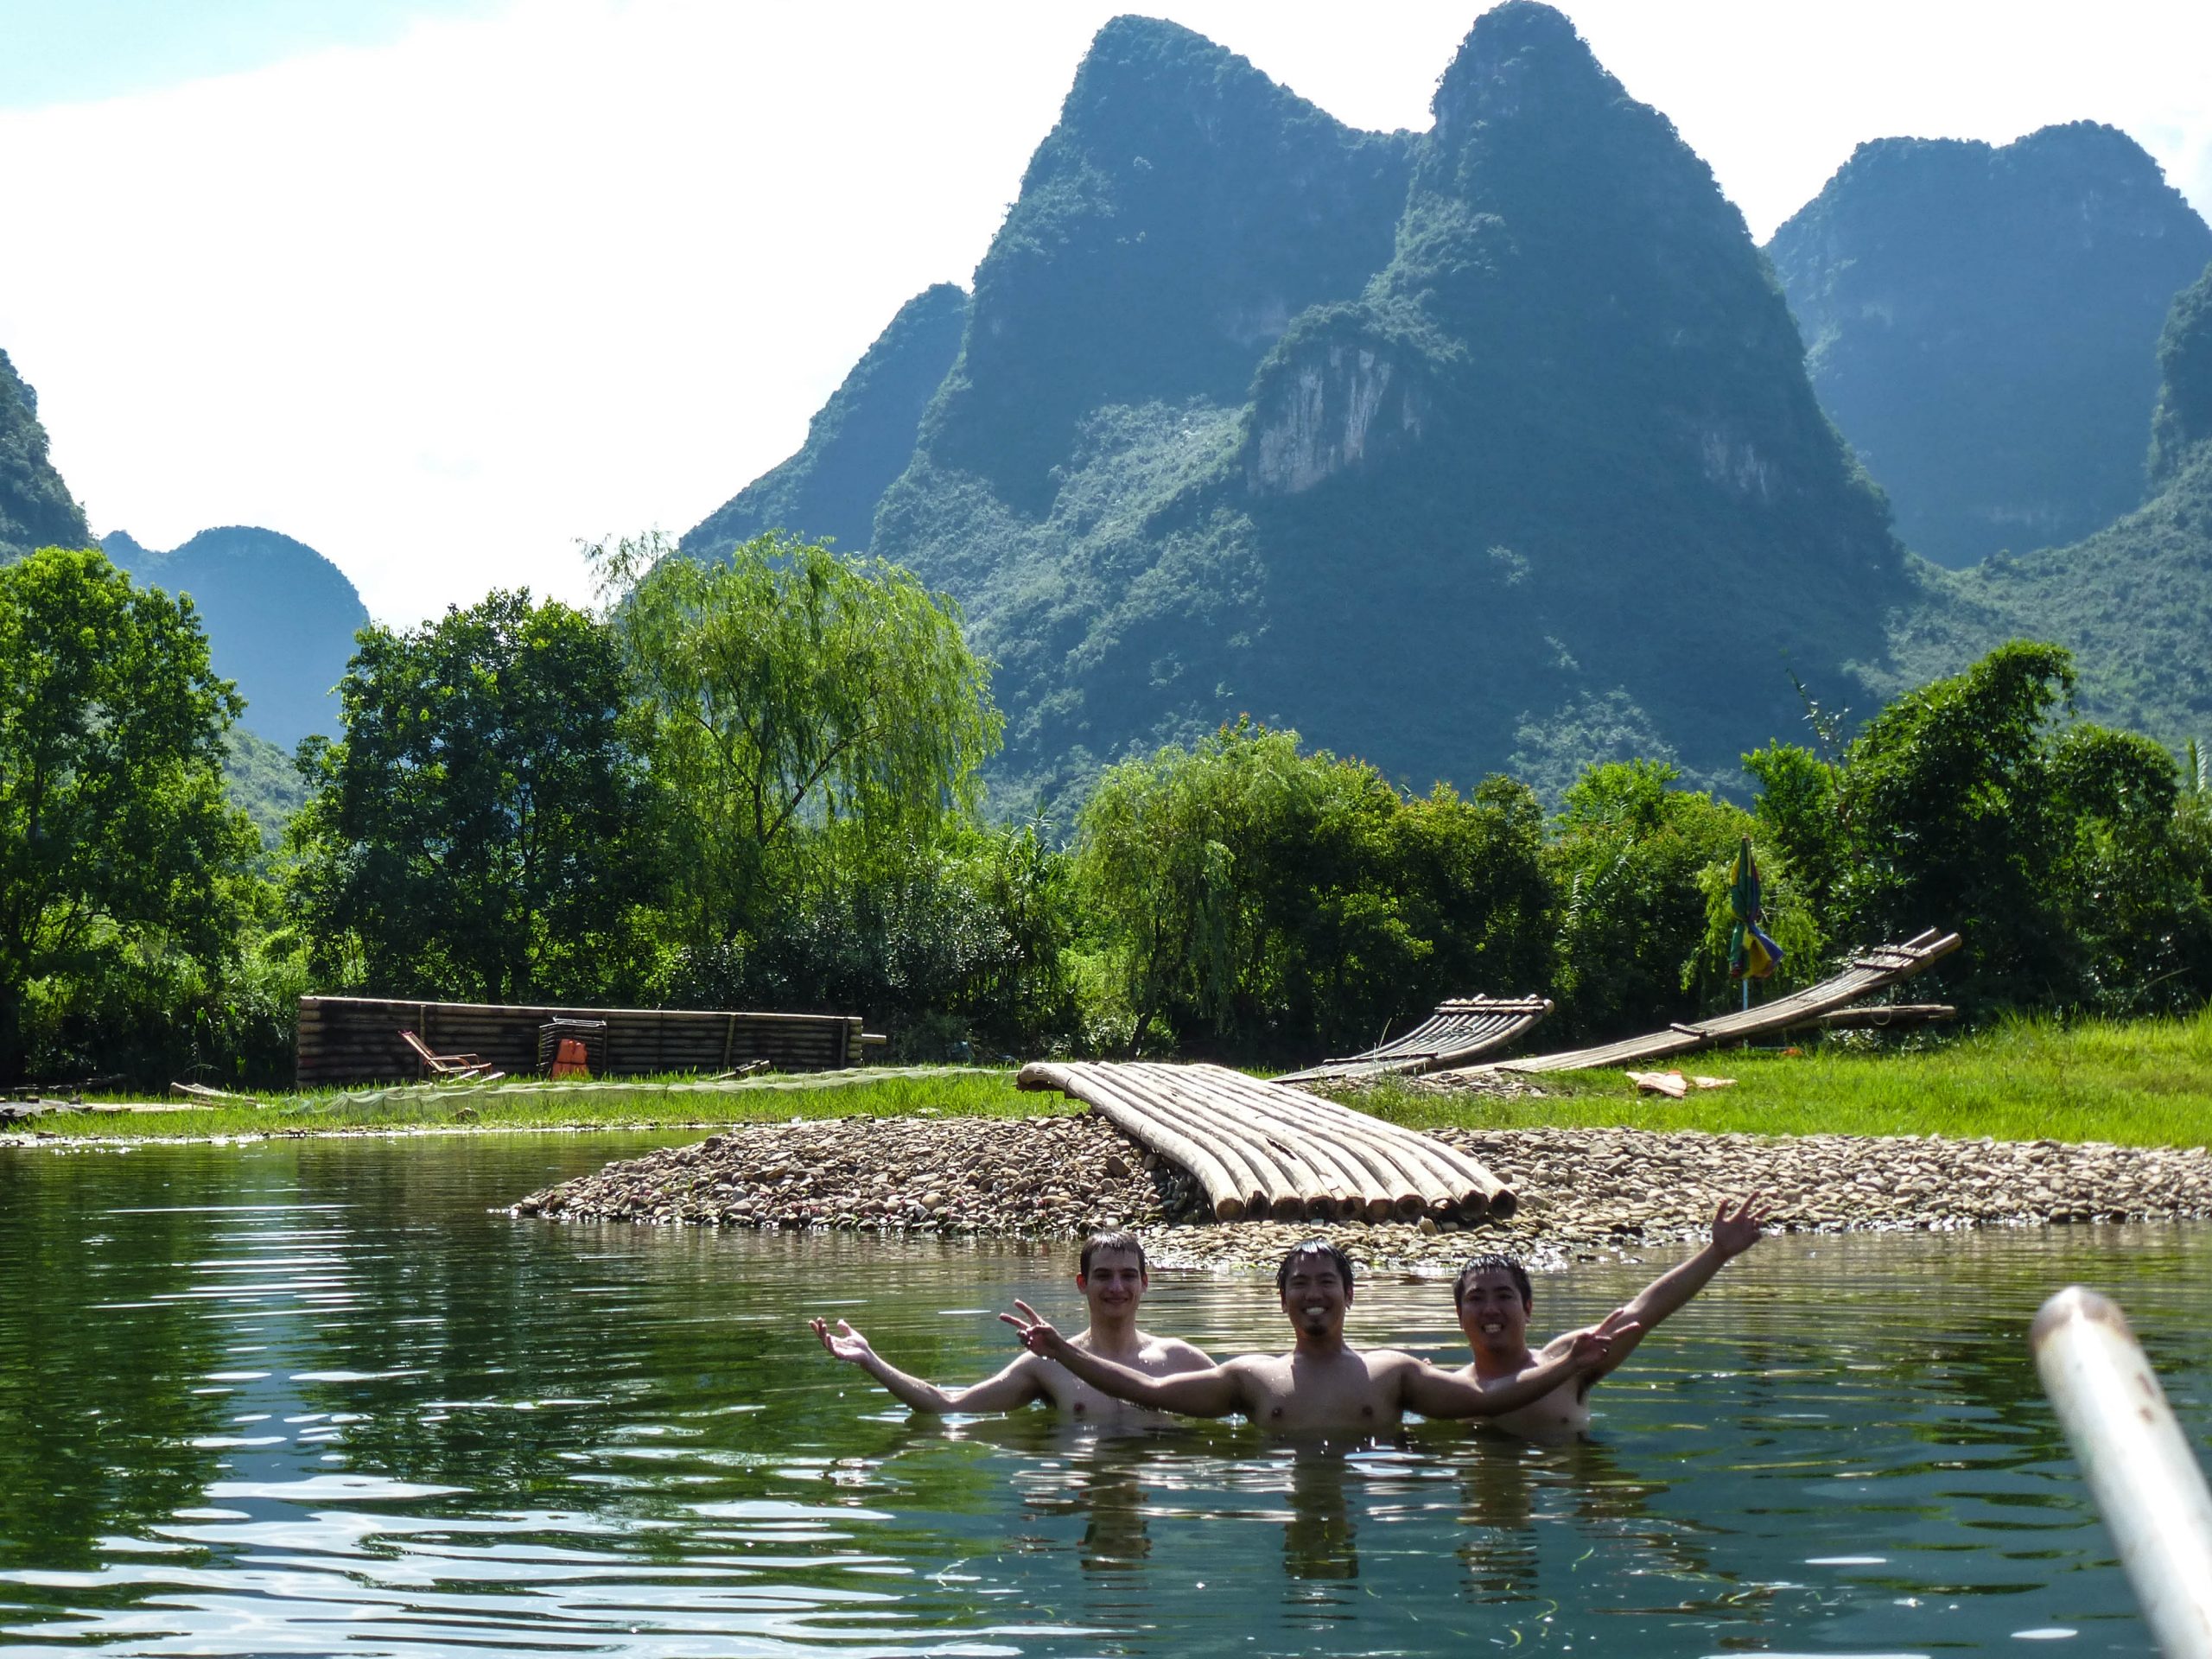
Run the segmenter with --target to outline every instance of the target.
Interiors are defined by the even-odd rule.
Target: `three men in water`
[[[995,1411],[1046,1399],[1067,1414],[1095,1421],[1145,1421],[1162,1411],[1203,1417],[1241,1414],[1265,1427],[1288,1432],[1352,1428],[1367,1433],[1395,1425],[1408,1410],[1430,1417],[1486,1417],[1516,1433],[1548,1436],[1586,1427],[1589,1389],[1627,1358],[1648,1331],[1681,1308],[1726,1262],[1757,1242],[1767,1214],[1762,1194],[1719,1204],[1707,1245],[1595,1325],[1565,1332],[1533,1351],[1526,1338],[1534,1295],[1525,1268],[1508,1256],[1485,1255],[1469,1262],[1454,1284],[1454,1303],[1473,1355],[1471,1364],[1452,1372],[1394,1349],[1357,1350],[1344,1341],[1343,1326],[1353,1294],[1353,1265],[1338,1246],[1314,1240],[1287,1255],[1276,1276],[1283,1310],[1294,1329],[1290,1353],[1241,1356],[1217,1364],[1190,1344],[1148,1335],[1135,1325],[1136,1306],[1148,1283],[1141,1243],[1129,1234],[1097,1235],[1084,1245],[1077,1282],[1091,1310],[1090,1329],[1071,1339],[1017,1300],[1018,1314],[1006,1314],[1027,1351],[997,1376],[963,1389],[944,1390],[890,1367],[842,1320],[835,1337],[819,1319],[811,1326],[832,1355],[862,1366],[906,1403],[923,1411]]]
[[[1396,1426],[1408,1409],[1432,1417],[1491,1416],[1535,1403],[1604,1361],[1610,1344],[1636,1332],[1621,1314],[1581,1333],[1514,1376],[1493,1380],[1452,1373],[1398,1350],[1354,1348],[1344,1341],[1343,1327],[1353,1295],[1353,1266],[1340,1247],[1315,1240],[1292,1249],[1278,1269],[1278,1290],[1295,1337],[1291,1352],[1281,1356],[1245,1355],[1197,1370],[1149,1376],[1075,1344],[1018,1300],[1019,1314],[1004,1314],[1031,1355],[1052,1360],[1102,1392],[1157,1410],[1207,1417],[1241,1414],[1262,1427],[1287,1433],[1351,1429],[1365,1433]]]

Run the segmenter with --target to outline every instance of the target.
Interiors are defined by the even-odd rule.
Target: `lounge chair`
[[[1351,1079],[1382,1075],[1414,1075],[1462,1066],[1482,1055],[1505,1046],[1541,1020],[1554,1007],[1549,999],[1533,997],[1510,999],[1475,996],[1441,1002],[1428,1020],[1402,1036],[1356,1055],[1327,1059],[1314,1067],[1275,1079],[1285,1084]]]
[[[435,1080],[485,1082],[495,1080],[505,1076],[475,1054],[436,1055],[413,1030],[402,1029],[398,1034],[417,1056],[427,1076]]]

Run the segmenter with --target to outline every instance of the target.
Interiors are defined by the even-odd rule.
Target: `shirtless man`
[[[1189,1415],[1215,1417],[1241,1413],[1262,1427],[1291,1432],[1351,1429],[1364,1434],[1395,1427],[1408,1409],[1439,1418],[1497,1414],[1540,1399],[1604,1359],[1610,1344],[1635,1334],[1623,1313],[1567,1343],[1557,1354],[1497,1384],[1448,1372],[1398,1350],[1356,1350],[1344,1342],[1343,1324],[1352,1298],[1353,1268],[1341,1249],[1317,1241],[1294,1249],[1282,1262],[1276,1279],[1284,1312],[1294,1328],[1294,1349],[1286,1356],[1249,1355],[1171,1375],[1147,1375],[1075,1344],[1019,1301],[1020,1314],[1001,1314],[1016,1331],[1031,1355],[1055,1360],[1089,1385],[1135,1404]]]
[[[1657,1277],[1624,1311],[1632,1323],[1624,1332],[1617,1332],[1602,1361],[1533,1402],[1495,1416],[1496,1426],[1533,1437],[1550,1438],[1579,1432],[1589,1423],[1588,1394],[1592,1387],[1627,1359],[1643,1335],[1684,1306],[1732,1259],[1756,1244],[1768,1212],[1763,1192],[1733,1202],[1723,1200],[1715,1211],[1710,1242],[1695,1255]],[[1472,1363],[1456,1375],[1489,1385],[1506,1382],[1570,1349],[1587,1332],[1570,1331],[1553,1338],[1538,1355],[1527,1345],[1527,1327],[1533,1304],[1532,1287],[1524,1267],[1510,1257],[1494,1255],[1475,1257],[1464,1268],[1453,1287],[1459,1321],[1473,1352]],[[1619,1313],[1593,1330],[1603,1332]]]
[[[1087,1385],[1054,1359],[1026,1351],[995,1376],[965,1388],[944,1389],[905,1373],[878,1357],[862,1335],[841,1319],[834,1335],[818,1317],[809,1323],[828,1352],[866,1370],[895,1396],[917,1411],[930,1413],[984,1413],[1009,1411],[1040,1400],[1076,1421],[1126,1423],[1161,1421],[1155,1413],[1145,1411]],[[1082,1247],[1076,1283],[1090,1307],[1090,1327],[1069,1344],[1071,1349],[1109,1358],[1141,1375],[1154,1377],[1202,1370],[1211,1365],[1209,1356],[1185,1342],[1145,1332],[1135,1323],[1139,1303],[1149,1283],[1141,1242],[1128,1232],[1093,1234]]]

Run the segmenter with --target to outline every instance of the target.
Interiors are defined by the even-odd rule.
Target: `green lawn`
[[[1918,1049],[1855,1049],[1833,1041],[1794,1056],[1777,1052],[1710,1052],[1648,1066],[1737,1079],[1734,1088],[1694,1092],[1681,1103],[1638,1092],[1619,1071],[1566,1073],[1540,1078],[1548,1097],[1523,1101],[1447,1096],[1398,1087],[1375,1090],[1361,1102],[1370,1109],[1414,1127],[1625,1127],[1779,1134],[1921,1135],[2194,1146],[2212,1143],[2212,1009],[2189,1018],[2121,1022],[2022,1021]]]
[[[1625,1127],[1783,1134],[1832,1133],[2075,1140],[2191,1146],[2212,1143],[2212,1009],[2190,1018],[2126,1022],[2020,1022],[1916,1048],[1859,1048],[1831,1041],[1796,1055],[1769,1052],[1708,1052],[1671,1063],[1686,1072],[1736,1078],[1733,1088],[1694,1093],[1682,1103],[1639,1093],[1620,1072],[1562,1073],[1541,1078],[1544,1098],[1507,1100],[1385,1085],[1357,1097],[1365,1109],[1415,1127]],[[763,1078],[711,1085],[678,1080],[563,1084],[535,1081],[269,1096],[262,1107],[219,1107],[154,1116],[55,1112],[21,1126],[70,1137],[162,1138],[463,1125],[489,1128],[682,1127],[846,1116],[1029,1116],[1074,1109],[1058,1094],[1018,1092],[1010,1071],[938,1068]]]

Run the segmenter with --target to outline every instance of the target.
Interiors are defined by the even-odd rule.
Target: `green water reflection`
[[[1545,1447],[1436,1424],[1353,1453],[1279,1446],[1234,1425],[1119,1436],[1071,1432],[1046,1416],[918,1422],[811,1345],[803,1313],[842,1312],[910,1370],[977,1376],[1010,1351],[993,1313],[1014,1297],[1071,1310],[1063,1252],[547,1225],[497,1213],[505,1200],[645,1143],[553,1135],[0,1154],[0,1644],[22,1652],[440,1655],[520,1649],[651,1654],[1433,1654],[1497,1649],[1647,1654],[2011,1652],[2024,1634],[2057,1651],[2149,1651],[2024,1356],[2024,1323],[2050,1287],[2078,1278],[2120,1295],[2199,1441],[2212,1419],[2212,1230],[2141,1229],[1767,1242],[1650,1342],[1605,1389],[1595,1440]],[[1258,1282],[1163,1274],[1147,1319],[1220,1351],[1279,1344],[1280,1316]],[[1363,1283],[1353,1321],[1361,1339],[1452,1352],[1448,1293],[1439,1282]],[[1539,1326],[1594,1318],[1656,1271],[1658,1256],[1538,1280]]]

